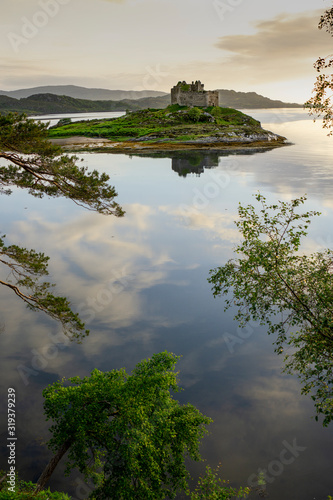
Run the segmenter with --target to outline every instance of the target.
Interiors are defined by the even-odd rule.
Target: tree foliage
[[[43,281],[43,278],[48,275],[48,257],[41,253],[15,245],[5,246],[4,235],[0,239],[0,264],[2,264],[1,271],[7,274],[6,280],[0,278],[0,284],[11,289],[19,297],[26,303],[31,310],[39,310],[44,312],[54,319],[60,322],[66,335],[73,339],[80,339],[89,332],[77,314],[72,311],[70,303],[67,298],[55,295],[52,292],[55,285],[47,281]]]
[[[11,113],[5,116],[0,115],[0,158],[7,161],[0,168],[0,193],[10,194],[13,186],[26,189],[34,196],[39,197],[48,196],[69,198],[79,205],[106,215],[122,216],[124,212],[114,199],[117,195],[115,188],[109,185],[109,178],[105,173],[99,174],[96,170],[88,172],[87,168],[77,166],[77,157],[63,154],[61,148],[48,141],[48,130],[46,125],[27,118],[23,115]],[[47,268],[48,258],[44,254],[15,245],[5,246],[4,237],[0,237],[0,262],[4,271],[9,273],[6,278],[0,279],[0,283],[14,291],[16,295],[26,302],[31,309],[43,311],[53,318],[61,322],[66,335],[78,339],[88,333],[78,316],[71,310],[70,303],[67,298],[58,296],[52,293],[54,285],[42,279],[48,274]]]
[[[333,123],[333,104],[332,100],[333,96],[333,76],[331,68],[333,68],[333,60],[332,55],[324,57],[319,57],[314,64],[314,67],[319,74],[316,79],[312,97],[306,102],[304,106],[309,109],[310,114],[313,114],[323,118],[323,128],[332,129]],[[326,10],[320,19],[318,26],[319,29],[325,29],[333,37],[333,7]],[[333,131],[331,130],[328,135],[332,135]]]
[[[219,477],[219,465],[215,470],[208,466],[207,465],[205,474],[199,478],[198,485],[196,489],[191,493],[190,500],[229,500],[232,498],[242,499],[240,498],[247,498],[250,492],[250,488],[248,487],[235,489],[229,485],[228,481],[224,480]]]
[[[169,391],[179,391],[177,375],[174,370],[178,357],[168,352],[163,352],[139,363],[129,376],[123,368],[104,373],[95,369],[88,378],[74,377],[48,386],[43,393],[45,400],[44,406],[46,417],[54,422],[50,429],[53,436],[48,445],[60,459],[68,449],[67,472],[76,467],[88,478],[92,478],[96,486],[90,497],[96,499],[130,499],[155,500],[174,497],[178,491],[187,490],[189,474],[185,466],[185,457],[200,461],[199,442],[207,431],[205,427],[212,420],[202,415],[192,404],[180,405]],[[38,489],[42,488],[54,468],[53,464],[52,469],[43,474],[38,482]]]
[[[46,125],[27,118],[24,114],[20,115],[13,113],[0,117],[0,157],[9,162],[3,166],[0,166],[0,186],[3,193],[10,194],[10,187],[14,186],[27,189],[32,196],[41,197],[45,195],[56,197],[63,196],[88,209],[109,215],[123,216],[124,212],[114,199],[117,195],[115,188],[109,185],[109,176],[104,173],[99,174],[96,170],[90,171],[85,167],[79,167],[77,163],[78,157],[65,155],[60,147],[53,144],[48,140],[48,131]]]
[[[19,479],[16,473],[15,484],[15,491],[9,490],[7,481],[8,477],[6,471],[0,471],[0,500],[67,500],[71,500],[71,497],[64,493],[60,492],[51,492],[50,489],[44,490],[40,492],[36,495],[34,493],[35,488],[35,484],[30,481],[29,482]]]
[[[234,304],[239,308],[235,318],[242,327],[251,319],[268,326],[268,333],[276,334],[276,352],[282,353],[286,344],[290,351],[286,357],[286,371],[298,373],[303,385],[302,392],[312,394],[317,413],[324,415],[323,424],[327,426],[333,417],[333,253],[330,249],[310,255],[303,255],[299,253],[302,236],[306,236],[311,217],[320,214],[316,212],[297,213],[297,208],[305,202],[305,197],[272,205],[268,205],[264,196],[258,194],[255,199],[262,205],[259,214],[251,204],[245,207],[239,204],[239,219],[236,224],[242,236],[242,240],[235,250],[239,257],[228,261],[224,266],[211,270],[209,281],[212,285],[214,296],[227,295],[225,310]]]

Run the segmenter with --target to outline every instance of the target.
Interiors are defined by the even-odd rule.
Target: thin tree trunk
[[[72,444],[72,439],[68,439],[60,448],[56,454],[52,458],[47,465],[39,478],[36,486],[35,493],[39,492],[43,489],[50,478],[56,467],[64,455],[68,450]]]

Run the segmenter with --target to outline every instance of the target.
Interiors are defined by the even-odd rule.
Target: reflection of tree
[[[8,165],[0,167],[0,186],[3,193],[10,194],[10,185],[28,189],[33,196],[41,197],[45,194],[54,197],[63,196],[88,209],[97,211],[101,213],[122,216],[124,212],[114,199],[117,195],[114,187],[108,184],[109,177],[104,173],[100,174],[95,170],[89,173],[86,167],[77,167],[77,157],[63,154],[61,148],[50,143],[47,139],[47,125],[27,119],[24,115],[10,114],[6,116],[0,116],[0,157],[8,161]]]
[[[51,291],[54,285],[42,279],[49,274],[47,268],[49,258],[42,253],[38,253],[16,245],[5,246],[4,237],[0,238],[0,262],[2,265],[1,270],[9,270],[6,280],[0,279],[0,284],[9,288],[28,305],[31,310],[40,310],[61,323],[65,334],[72,338],[79,339],[88,333],[78,315],[73,312],[67,298],[54,295]]]

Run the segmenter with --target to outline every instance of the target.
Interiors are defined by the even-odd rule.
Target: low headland
[[[146,109],[128,113],[121,117],[109,119],[72,122],[68,121],[60,121],[57,125],[50,128],[49,132],[51,140],[62,145],[65,149],[73,151],[91,150],[116,152],[143,151],[149,150],[156,151],[162,150],[201,149],[215,150],[252,147],[268,149],[286,145],[286,138],[269,131],[263,129],[259,121],[233,108],[213,107],[188,107],[175,104],[163,109]]]

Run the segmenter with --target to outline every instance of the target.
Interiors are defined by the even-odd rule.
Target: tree
[[[34,495],[35,485],[34,483],[25,481],[19,478],[17,474],[15,476],[15,486],[10,489],[8,487],[8,476],[6,471],[0,470],[0,500],[31,500],[32,498],[35,500],[71,500],[71,497],[64,493],[58,492],[51,492],[50,489],[44,490],[36,495]]]
[[[247,498],[250,492],[250,488],[248,487],[236,489],[229,486],[228,481],[223,480],[218,476],[219,470],[219,466],[214,470],[209,466],[207,466],[205,475],[201,476],[198,482],[198,486],[190,496],[191,500],[229,500],[234,497],[238,499]]]
[[[326,71],[333,67],[333,60],[332,55],[324,57],[319,57],[313,66],[319,74],[316,80],[313,92],[314,96],[307,101],[304,106],[310,110],[309,113],[323,118],[323,128],[331,129],[333,125],[333,105],[332,101],[333,81],[333,74],[331,73],[327,74]],[[325,28],[328,33],[333,37],[333,7],[326,10],[320,19],[318,26],[319,30]],[[331,130],[328,135],[332,135],[333,131]]]
[[[10,185],[28,189],[33,196],[41,197],[45,194],[54,197],[63,196],[88,209],[109,215],[122,216],[124,212],[114,199],[117,195],[115,188],[108,184],[109,176],[104,173],[100,174],[95,170],[88,172],[87,168],[77,166],[78,157],[65,155],[60,147],[53,144],[48,140],[48,134],[47,125],[29,119],[24,115],[11,113],[5,116],[0,115],[0,157],[9,162],[4,166],[0,167],[0,185],[2,193],[10,194]]]
[[[231,292],[226,301],[225,310],[234,304],[239,308],[235,318],[242,327],[251,319],[268,326],[268,334],[276,334],[276,352],[282,353],[285,345],[290,345],[292,354],[286,355],[286,371],[298,374],[303,384],[302,392],[312,394],[317,413],[324,416],[323,425],[327,426],[333,417],[333,252],[329,250],[308,255],[299,254],[301,238],[306,236],[311,217],[320,214],[316,212],[297,213],[297,208],[305,202],[305,197],[268,206],[265,197],[258,193],[256,200],[261,203],[261,209],[258,214],[252,204],[245,207],[239,205],[239,219],[236,224],[242,236],[242,241],[235,249],[240,258],[229,260],[225,265],[210,271],[210,280],[214,296],[226,295]]]
[[[77,166],[77,157],[63,154],[62,149],[49,141],[47,125],[26,118],[26,116],[11,113],[5,116],[0,115],[0,158],[6,160],[5,166],[0,166],[0,194],[11,194],[11,186],[27,189],[32,195],[40,198],[44,195],[55,197],[63,196],[88,209],[107,215],[123,216],[124,212],[114,199],[117,195],[115,188],[108,184],[109,178],[105,173],[100,174],[96,171],[88,172],[86,168]],[[88,333],[78,316],[71,309],[68,299],[54,295],[51,291],[54,285],[41,280],[48,273],[47,268],[48,258],[44,254],[15,245],[5,246],[4,237],[0,237],[0,261],[4,269],[10,269],[9,279],[0,279],[0,284],[11,289],[34,310],[41,310],[62,323],[65,334],[77,339]]]
[[[139,363],[129,376],[123,368],[104,373],[95,369],[88,378],[74,377],[48,386],[43,392],[45,400],[44,405],[46,417],[54,422],[50,429],[53,436],[49,442],[49,446],[55,454],[39,479],[36,491],[41,490],[64,454],[69,451],[66,472],[76,467],[88,478],[92,478],[96,486],[90,497],[96,499],[130,499],[155,500],[175,497],[177,491],[188,490],[188,482],[189,474],[184,464],[186,455],[195,460],[200,460],[199,447],[200,440],[207,431],[205,426],[211,422],[210,418],[203,416],[192,404],[180,405],[169,391],[179,391],[177,375],[173,370],[179,357],[167,352],[163,352]]]
[[[0,279],[0,284],[10,289],[27,304],[30,309],[43,311],[51,317],[61,323],[65,334],[72,338],[78,340],[89,333],[84,324],[80,319],[78,315],[73,312],[67,298],[54,295],[52,291],[55,285],[43,280],[43,277],[48,275],[48,257],[41,253],[15,245],[6,246],[4,236],[0,238],[0,262],[7,275],[7,280]]]

